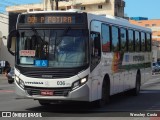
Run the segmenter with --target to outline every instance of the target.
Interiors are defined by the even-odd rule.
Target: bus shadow
[[[94,105],[87,102],[61,102],[63,103],[58,103],[52,104],[48,106],[40,106],[32,108],[27,109],[27,110],[32,111],[47,112],[60,112],[71,113],[75,112],[76,113],[89,112],[91,110],[95,109]]]
[[[160,98],[159,93],[160,95],[160,90],[142,90],[140,94],[137,96],[131,96],[129,92],[124,92],[126,93],[119,94],[112,96],[109,104],[101,108],[97,108],[94,103],[82,102],[67,102],[55,104],[53,104],[49,106],[39,106],[32,108],[25,109],[28,111],[35,112],[40,112],[44,113],[53,115],[58,116],[64,115],[65,116],[85,116],[92,117],[92,115],[95,116],[103,116],[103,114],[108,115],[111,113],[128,112],[139,111],[143,111],[150,110],[148,111],[159,110],[160,108]],[[156,95],[156,100],[155,98]]]
[[[135,98],[132,96],[128,95],[128,92],[123,93],[119,94],[118,94],[110,97],[110,103],[101,108],[98,108],[93,101],[92,103],[86,102],[65,102],[54,104],[52,104],[48,106],[39,106],[32,108],[28,108],[27,111],[38,112],[45,112],[58,113],[73,114],[73,113],[76,114],[80,114],[93,113],[97,112],[99,113],[110,112],[114,111],[115,112],[119,112],[118,110],[114,109],[110,109],[113,105],[117,104],[121,103],[120,104],[124,103],[124,101],[130,101],[128,100]]]

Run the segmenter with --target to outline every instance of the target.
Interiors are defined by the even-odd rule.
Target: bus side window
[[[112,29],[112,51],[115,52],[119,51],[119,40],[118,27],[112,26],[111,29],[112,27],[111,31]]]
[[[139,31],[135,31],[135,50],[136,52],[140,52],[141,50],[140,51],[141,47],[140,44],[141,46],[140,35]]]
[[[146,44],[145,41],[146,43],[145,38],[145,33],[143,32],[139,33],[141,34],[141,48],[142,52],[145,52],[146,48]]]
[[[25,41],[25,50],[30,50],[31,44],[31,39],[27,37]]]
[[[123,53],[127,51],[127,38],[126,34],[127,32],[125,28],[120,28],[120,33],[121,41],[120,45],[121,43],[120,47],[121,45],[121,50]]]
[[[102,24],[102,34],[101,32],[102,38],[102,52],[110,52],[111,51],[111,47],[110,34],[110,26],[106,24]]]
[[[100,57],[101,56],[101,52],[100,41],[100,37],[95,37],[94,42],[94,48],[95,52],[94,50],[94,55]]]
[[[133,52],[134,50],[134,43],[135,45],[134,40],[134,34],[133,30],[128,30],[128,50],[129,52]]]
[[[101,55],[101,47],[100,38],[100,34],[95,32],[93,33],[91,33],[91,53],[93,57],[100,57]]]
[[[147,51],[151,51],[151,34],[147,33],[146,36],[146,49]]]
[[[91,32],[90,36],[91,40],[90,42],[91,44],[91,61],[93,68],[99,63],[101,55],[101,46],[100,37],[100,33],[96,32]]]

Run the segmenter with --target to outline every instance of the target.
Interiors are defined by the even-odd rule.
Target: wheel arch
[[[102,84],[103,84],[104,81],[107,82],[108,86],[109,84],[109,89],[111,93],[111,84],[109,74],[105,74],[105,76],[104,76]]]

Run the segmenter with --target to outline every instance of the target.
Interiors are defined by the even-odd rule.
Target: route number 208
[[[57,81],[57,85],[65,85],[65,81]]]

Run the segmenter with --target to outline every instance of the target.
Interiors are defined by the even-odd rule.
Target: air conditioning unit
[[[121,7],[125,7],[125,2],[122,0],[120,0],[119,5]]]
[[[106,3],[111,1],[109,0],[105,0]]]

